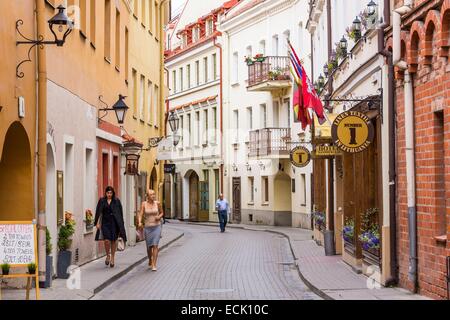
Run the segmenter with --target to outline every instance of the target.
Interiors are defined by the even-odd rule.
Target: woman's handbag
[[[120,251],[124,251],[125,249],[125,243],[123,239],[124,238],[119,237],[117,241],[117,250]]]

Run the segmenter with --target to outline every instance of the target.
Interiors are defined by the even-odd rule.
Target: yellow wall
[[[144,144],[145,149],[148,145],[148,138],[153,137],[164,135],[164,114],[165,110],[164,97],[164,83],[161,83],[161,72],[163,69],[161,62],[161,46],[164,46],[164,40],[161,36],[163,25],[157,15],[160,14],[159,6],[155,7],[155,0],[147,0],[145,1],[134,1],[132,7],[133,14],[130,22],[129,39],[129,73],[130,77],[128,91],[130,111],[130,115],[125,124],[125,128],[129,134]],[[140,171],[146,172],[148,185],[156,157],[156,147],[150,151],[143,151],[141,155],[139,167]],[[156,168],[158,181],[157,182],[158,188],[155,188],[158,195],[161,199],[163,189],[159,187],[163,177],[163,166],[161,162]],[[140,102],[143,95],[144,106],[142,114],[140,111]],[[144,88],[143,93],[141,96],[141,77],[144,82]],[[151,92],[149,89],[149,82],[151,82]],[[158,26],[155,23],[160,22]],[[151,102],[149,106],[149,99]]]
[[[34,204],[33,200],[34,184],[34,149],[36,134],[36,91],[35,74],[36,66],[35,49],[32,53],[32,62],[25,63],[21,69],[24,73],[24,79],[16,78],[16,67],[19,62],[26,59],[29,46],[21,45],[16,47],[16,41],[21,39],[16,36],[15,24],[17,19],[22,19],[24,23],[20,30],[25,36],[34,37],[35,33],[33,7],[34,9],[34,0],[22,0],[20,1],[0,1],[0,12],[4,13],[0,23],[0,110],[0,220],[32,219],[34,215]],[[26,108],[24,119],[18,117],[18,96],[24,96]]]

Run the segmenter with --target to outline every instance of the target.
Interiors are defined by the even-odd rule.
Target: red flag
[[[324,113],[324,109],[322,103],[308,77],[302,65],[301,67],[303,75],[302,80],[302,93],[303,93],[305,109],[311,108],[316,114],[318,118],[319,123],[322,124],[326,122],[326,119]]]

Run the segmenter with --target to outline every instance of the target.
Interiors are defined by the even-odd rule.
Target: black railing
[[[250,135],[249,156],[253,157],[257,156],[280,155],[288,155],[290,151],[289,141],[291,140],[291,128],[265,128],[257,130],[250,131]]]
[[[269,56],[262,58],[258,61],[252,61],[248,63],[248,87],[271,80],[290,80],[290,72],[289,68],[290,64],[289,57],[281,56]]]

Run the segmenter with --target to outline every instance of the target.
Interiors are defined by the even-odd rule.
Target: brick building
[[[397,172],[397,248],[400,286],[437,299],[448,299],[448,261],[450,254],[450,74],[450,68],[448,64],[450,40],[450,0],[420,0],[410,1],[395,1],[395,9],[400,18],[400,27],[396,42],[395,11],[392,31],[387,34],[387,47],[393,54],[396,84],[395,95],[397,112],[396,116]],[[415,227],[414,216],[417,220]]]

